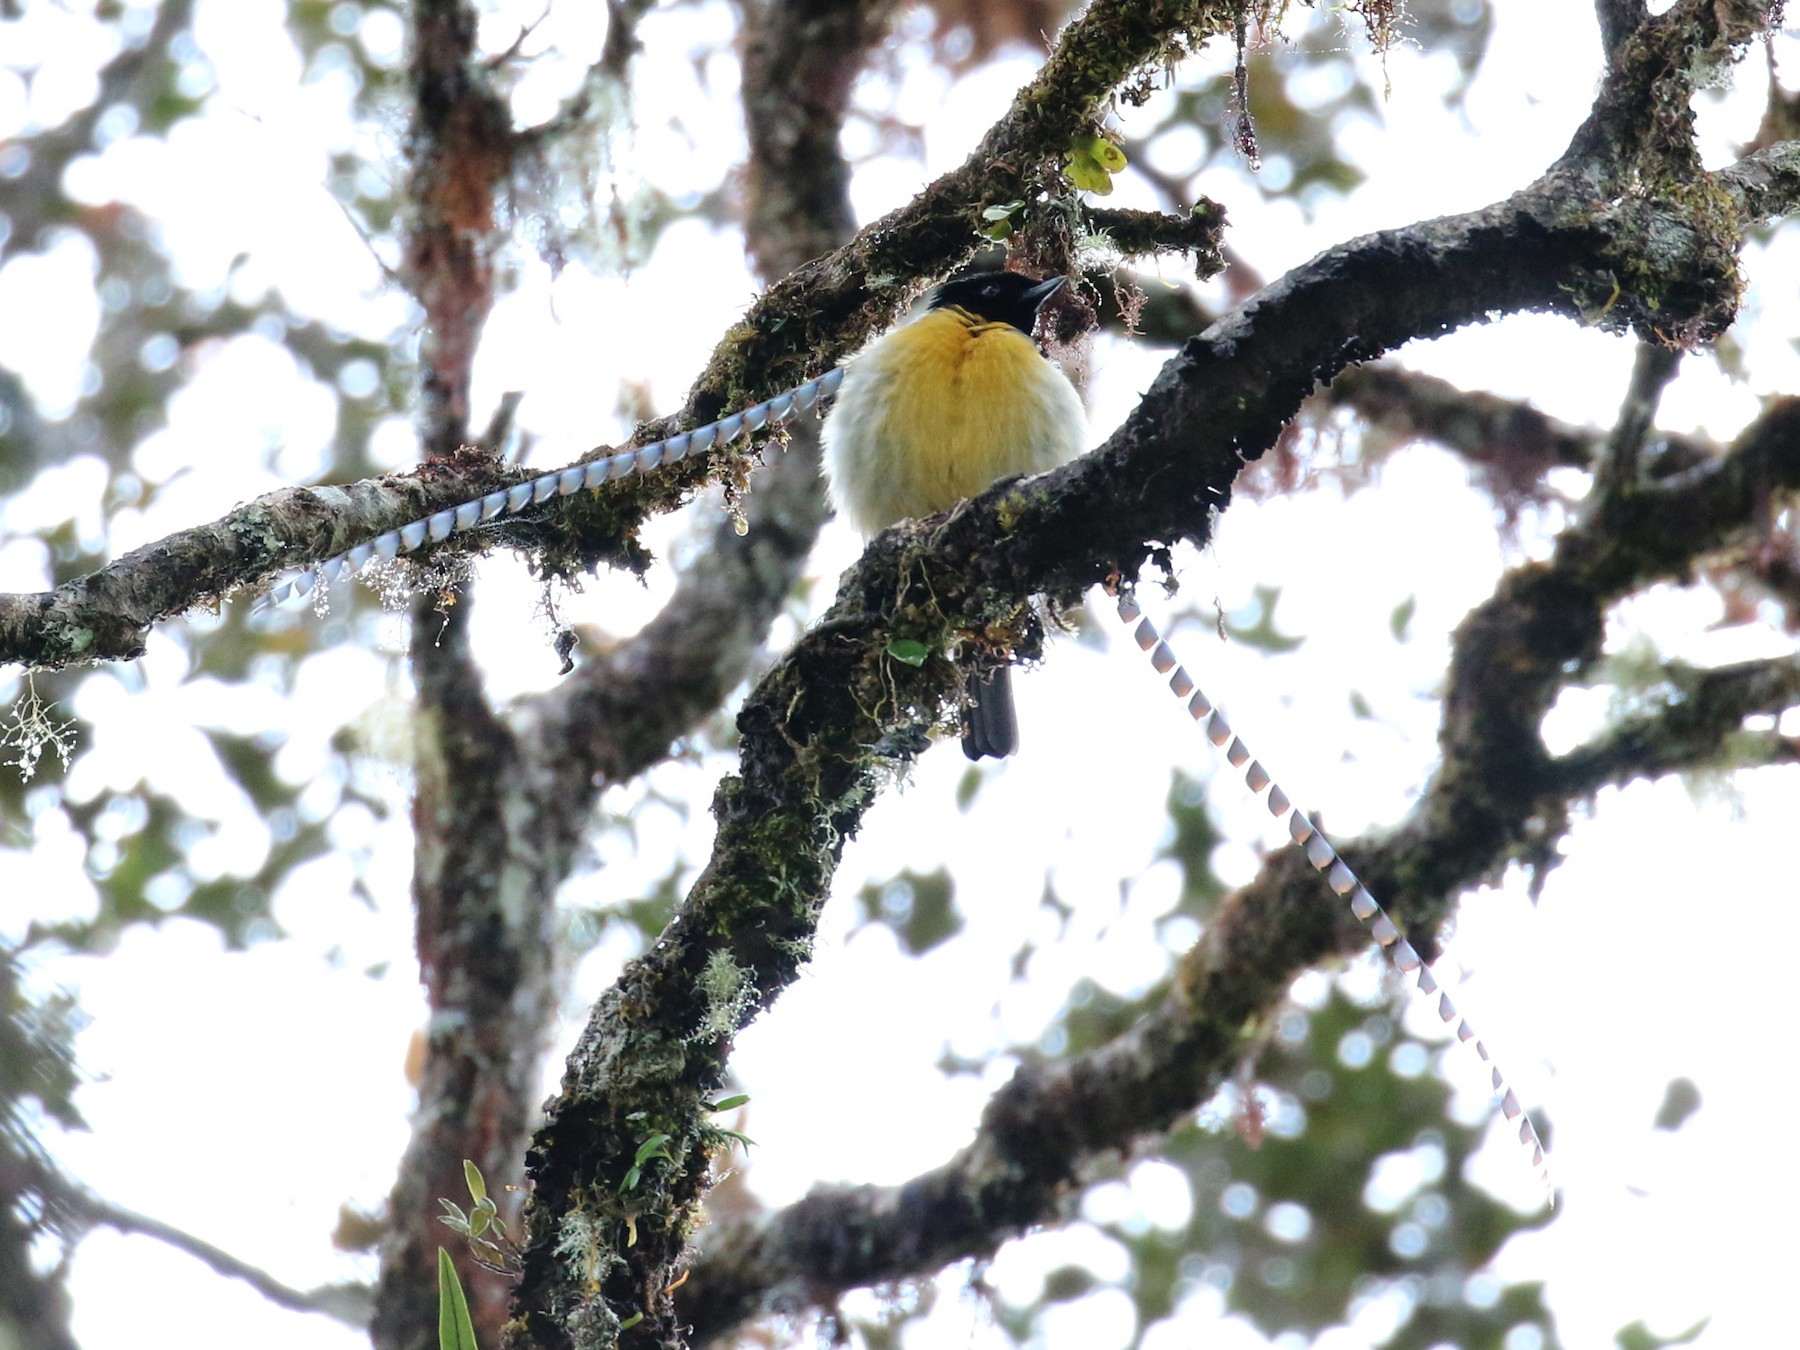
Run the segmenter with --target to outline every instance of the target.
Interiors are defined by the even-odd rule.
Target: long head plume
[[[498,490],[414,520],[300,572],[270,590],[258,606],[279,605],[310,592],[320,581],[327,586],[376,558],[391,559],[538,504],[602,486],[637,473],[647,473],[760,430],[781,425],[835,392],[846,372],[841,365],[816,378],[718,421],[633,449],[569,465],[507,489]]]
[[[1290,799],[1233,731],[1226,717],[1198,687],[1128,590],[1115,590],[1120,621],[1134,626],[1133,636],[1175,696],[1186,701],[1188,712],[1234,769],[1241,770],[1247,786],[1254,795],[1267,793],[1266,806],[1277,820],[1287,816],[1289,837],[1336,894],[1347,899],[1350,908],[1402,976],[1415,976],[1418,991],[1425,996],[1436,995],[1436,1013],[1446,1025],[1454,1024],[1456,1039],[1471,1046],[1490,1071],[1490,1083],[1506,1121],[1517,1123],[1517,1137],[1553,1205],[1554,1192],[1541,1139],[1510,1083],[1467,1018],[1461,1015],[1417,952],[1380,904],[1306,815],[1293,808]]]

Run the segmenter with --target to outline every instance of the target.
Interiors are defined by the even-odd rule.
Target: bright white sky
[[[1786,1155],[1791,1089],[1772,1052],[1790,1015],[1781,988],[1800,936],[1789,850],[1800,776],[1765,770],[1696,789],[1668,781],[1605,794],[1533,909],[1518,878],[1466,905],[1440,976],[1556,1130],[1553,1167],[1565,1204],[1550,1232],[1503,1252],[1501,1276],[1546,1279],[1565,1345],[1592,1346],[1640,1316],[1665,1333],[1712,1315],[1700,1347],[1770,1344],[1793,1321],[1777,1244],[1751,1234],[1800,1210]],[[1213,756],[1107,613],[1019,682],[1025,753],[995,770],[968,815],[948,811],[964,760],[939,748],[877,806],[849,852],[810,972],[740,1043],[756,1190],[777,1204],[821,1178],[896,1181],[938,1162],[967,1139],[989,1084],[939,1075],[942,1047],[975,1054],[1041,1031],[1081,975],[1130,993],[1163,973],[1154,923],[1175,901],[1173,868],[1153,866],[1171,761],[1208,777]],[[93,1023],[80,1042],[91,1131],[59,1146],[67,1166],[105,1195],[196,1232],[299,1286],[371,1271],[327,1243],[339,1203],[379,1204],[407,1132],[402,1056],[424,1013],[410,956],[407,819],[348,808],[332,819],[340,853],[296,873],[275,902],[288,939],[229,954],[197,923],[129,933],[106,958],[42,960],[36,980],[75,988]],[[1331,487],[1230,511],[1208,556],[1184,558],[1178,649],[1293,797],[1345,834],[1398,821],[1429,771],[1447,633],[1509,562],[1544,551],[1546,520],[1504,544],[1457,460],[1414,448],[1384,469],[1382,490],[1344,502]],[[191,80],[221,95],[165,145],[116,125],[107,151],[70,172],[78,194],[134,201],[153,216],[184,283],[249,299],[278,286],[293,309],[379,339],[411,319],[325,188],[331,154],[371,137],[391,162],[400,127],[358,129],[348,117],[343,62],[301,71],[274,0],[200,0]],[[1599,61],[1588,5],[1508,0],[1464,121],[1441,107],[1450,65],[1396,50],[1385,118],[1345,132],[1370,182],[1305,219],[1291,202],[1264,203],[1238,168],[1215,169],[1199,185],[1230,208],[1233,246],[1268,277],[1351,235],[1490,202],[1529,180],[1562,149],[1590,99]],[[266,683],[228,690],[188,675],[198,620],[157,635],[140,663],[90,674],[71,705],[84,724],[71,797],[154,782],[215,828],[194,846],[194,867],[223,875],[258,865],[269,829],[211,758],[199,726],[282,733],[280,766],[322,818],[339,803],[327,742],[349,720],[378,744],[402,742],[406,683],[397,628],[380,647],[346,641],[307,661],[291,700]],[[557,465],[623,428],[593,391],[645,381],[655,408],[670,408],[756,288],[735,234],[677,224],[628,281],[523,262],[480,356],[476,422],[504,389],[523,388],[535,462]],[[265,337],[212,348],[135,460],[146,491],[101,514],[97,460],[47,475],[0,518],[0,589],[43,586],[46,556],[30,534],[71,518],[114,554],[318,471],[340,397]],[[155,1243],[99,1232],[82,1246],[73,1271],[77,1332],[90,1350],[142,1343],[145,1316],[179,1315],[189,1346],[349,1347],[362,1339],[323,1318],[288,1315]],[[724,3],[644,21],[637,139],[617,159],[672,192],[707,190],[743,154],[733,57],[688,62],[689,43],[731,23]],[[1526,317],[1408,350],[1417,366],[1585,422],[1609,421],[1630,370],[1630,344],[1561,321]],[[900,49],[901,83],[866,79],[858,98],[921,124],[925,158],[873,161],[852,188],[862,218],[888,210],[962,156],[1037,61],[1026,50],[950,86],[914,43]],[[23,376],[46,417],[72,408],[99,313],[87,245],[69,238],[0,270],[0,312],[35,316],[0,328],[0,362]],[[1664,402],[1663,425],[1728,436],[1770,391],[1800,386],[1793,232],[1748,254],[1744,384],[1692,359]],[[705,800],[724,760],[665,765],[605,803],[635,821],[636,854],[616,829],[597,838],[604,870],[566,888],[584,906],[643,893],[679,858],[703,860],[711,826],[658,803]],[[60,54],[30,85],[0,66],[0,139],[82,107],[108,49],[81,15],[37,5],[0,40],[11,63]],[[958,877],[969,927],[916,964],[878,927],[854,933],[853,895],[865,881],[943,864]],[[1671,590],[1620,609],[1610,640],[1709,662],[1792,650],[1773,628],[1711,629],[1721,610],[1705,591]],[[30,821],[0,822],[0,894],[33,896],[39,918],[88,911],[81,846],[49,798]],[[555,678],[521,567],[486,562],[476,635],[496,696],[515,696]],[[599,47],[598,5],[552,4],[530,47],[557,49],[518,94],[523,115],[542,116]],[[1079,1223],[1006,1248],[993,1279],[1022,1300],[1071,1253],[1108,1273],[1121,1255],[1098,1229]],[[1130,1334],[1130,1301],[1105,1289],[1045,1315],[1046,1350],[1110,1350]],[[1280,627],[1308,641],[1276,660],[1215,640],[1212,605],[1240,609],[1258,585],[1281,587]],[[1089,394],[1095,442],[1118,421],[1158,365],[1157,355],[1102,339]],[[1244,880],[1275,837],[1233,774],[1212,784],[1224,875]],[[568,616],[627,634],[653,615],[673,584],[666,567],[643,585],[606,578],[569,602]],[[1713,163],[1756,125],[1766,67],[1759,53],[1701,117]],[[1185,1222],[1186,1193],[1173,1169],[1145,1162],[1111,1201],[1162,1225]],[[1265,1345],[1197,1292],[1150,1345]],[[910,1343],[1001,1345],[969,1300],[945,1298]],[[346,37],[389,64],[401,58],[398,15],[342,9]],[[1667,1080],[1684,1073],[1700,1083],[1704,1109],[1677,1135],[1649,1129]],[[574,1016],[633,952],[615,927],[578,971]],[[1535,1200],[1529,1169],[1502,1144],[1482,1156],[1482,1180],[1523,1207]],[[814,560],[818,606],[858,545],[834,527]],[[1560,707],[1549,732],[1573,745],[1605,714],[1605,695]],[[1077,915],[1062,935],[1044,927],[1041,862]],[[1028,930],[1043,942],[1029,986],[1008,983],[1007,959]],[[411,428],[396,418],[377,439],[388,463],[411,460]],[[497,8],[489,45],[502,48],[536,1]],[[1388,639],[1385,616],[1411,594],[1418,604],[1408,643]],[[1479,1070],[1451,1056],[1470,1112],[1486,1104]],[[1373,1307],[1333,1348],[1377,1340],[1383,1311]],[[348,896],[357,869],[382,903],[374,913]],[[1346,716],[1347,682],[1376,709],[1373,721]],[[1127,173],[1115,202],[1158,205]],[[408,788],[397,768],[381,782],[399,808]],[[0,933],[23,927],[18,906],[0,912]]]

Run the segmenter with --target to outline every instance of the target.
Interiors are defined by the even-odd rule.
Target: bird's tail
[[[1004,758],[1016,753],[1019,744],[1017,722],[1010,677],[1011,666],[1001,665],[984,675],[970,674],[968,680],[969,703],[965,706],[962,740],[965,755],[973,762],[985,757]]]

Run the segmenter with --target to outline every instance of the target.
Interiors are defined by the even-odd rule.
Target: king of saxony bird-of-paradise
[[[1044,472],[1078,456],[1086,447],[1085,413],[1079,395],[1061,370],[1040,351],[1031,334],[1040,308],[1067,280],[1060,276],[1039,283],[1016,273],[990,271],[946,283],[934,292],[924,315],[877,340],[850,363],[822,434],[833,507],[866,537],[904,518],[935,515],[1006,477]],[[969,759],[1009,756],[1019,747],[1008,665],[983,678],[969,678],[961,741]]]

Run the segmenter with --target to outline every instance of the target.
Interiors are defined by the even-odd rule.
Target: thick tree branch
[[[1800,203],[1800,140],[1787,140],[1759,149],[1722,171],[1719,177],[1740,211],[1751,222],[1762,221],[1792,213]]]
[[[493,254],[501,239],[495,210],[497,199],[510,174],[515,147],[508,106],[490,86],[484,67],[474,59],[476,18],[473,7],[456,0],[423,0],[413,7],[413,38],[409,71],[414,113],[407,144],[409,167],[407,195],[415,214],[406,233],[401,275],[427,314],[422,347],[424,452],[429,460],[450,456],[466,441],[468,430],[468,378],[475,347],[494,299]]]
[[[1616,60],[1622,45],[1648,17],[1647,0],[1595,0],[1595,10],[1601,34],[1602,46],[1609,64]]]

